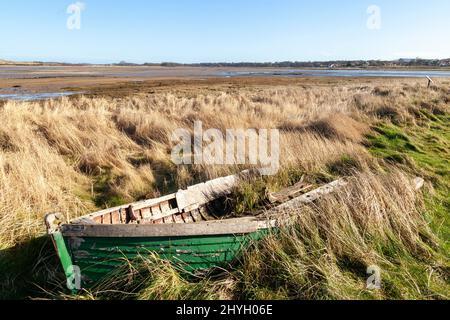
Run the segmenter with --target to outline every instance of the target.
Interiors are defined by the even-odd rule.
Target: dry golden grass
[[[322,275],[331,284],[328,289],[339,291],[338,281],[352,282],[357,280],[339,274],[335,260],[349,255],[362,264],[370,263],[377,256],[369,239],[391,240],[400,243],[412,253],[424,254],[423,243],[424,234],[432,241],[432,237],[420,212],[424,202],[411,188],[410,177],[394,168],[389,175],[379,177],[373,173],[378,164],[363,145],[371,125],[380,120],[413,124],[420,120],[414,114],[423,108],[434,114],[449,112],[450,92],[444,87],[429,90],[415,83],[407,84],[399,81],[389,87],[350,85],[302,88],[288,85],[262,88],[243,88],[239,93],[211,92],[194,96],[169,93],[149,95],[140,94],[124,98],[65,98],[43,102],[8,102],[0,106],[1,125],[0,130],[0,247],[7,249],[44,234],[43,217],[46,212],[61,211],[70,219],[101,207],[160,195],[197,181],[237,172],[243,168],[236,166],[175,166],[170,159],[172,132],[179,127],[193,131],[194,121],[203,121],[203,127],[220,129],[277,128],[281,131],[281,175],[288,175],[292,168],[302,173],[319,174],[332,167],[340,174],[353,176],[353,183],[341,193],[324,201],[317,207],[309,207],[299,218],[298,224],[305,228],[295,231],[295,251],[292,256],[275,257],[272,252],[285,253],[283,241],[268,240],[268,249],[259,253],[267,256],[267,261],[288,259],[292,264],[279,277],[305,277],[304,269],[317,268],[328,273]],[[312,248],[322,251],[323,257],[317,260],[325,265],[303,265],[303,257]],[[251,260],[247,268],[262,270],[254,277],[265,277],[273,273],[260,264],[264,259]],[[319,297],[310,277],[300,282],[306,286],[313,285],[302,297]],[[244,268],[241,280],[245,283],[253,278]],[[328,297],[343,297],[347,294],[332,292]],[[261,287],[254,297],[265,297]],[[278,293],[283,297],[294,297],[287,292]],[[287,283],[278,290],[291,290]],[[301,258],[296,265],[295,257]],[[281,265],[272,270],[281,270]]]
[[[0,158],[1,164],[1,245],[8,247],[43,232],[42,219],[45,212],[59,210],[71,217],[85,213],[95,208],[89,196],[96,179],[107,175],[100,191],[127,201],[154,196],[167,191],[171,183],[185,185],[191,183],[193,175],[200,179],[205,179],[235,171],[240,168],[193,167],[187,171],[186,167],[176,168],[170,161],[171,133],[178,128],[193,130],[193,121],[203,121],[204,128],[282,128],[283,153],[282,162],[300,164],[305,171],[319,168],[329,161],[337,159],[342,154],[356,155],[365,152],[357,143],[365,128],[347,115],[352,107],[341,103],[346,98],[335,89],[321,89],[308,91],[292,88],[287,88],[255,93],[251,91],[236,95],[221,93],[193,98],[177,97],[171,94],[115,100],[80,98],[76,100],[63,99],[37,103],[7,102],[0,110],[3,125],[0,129],[1,145]],[[326,115],[338,113],[339,123]],[[290,121],[291,126],[286,129],[286,121]],[[172,177],[176,177],[175,182],[167,181]]]
[[[107,176],[99,192],[128,201],[165,193],[174,184],[184,186],[193,181],[193,177],[204,179],[226,174],[239,168],[197,166],[189,169],[172,165],[170,160],[171,134],[177,128],[193,129],[193,121],[201,120],[205,128],[279,128],[282,132],[282,166],[295,164],[305,171],[316,171],[344,156],[362,159],[368,157],[360,143],[368,128],[368,118],[383,117],[400,118],[405,121],[414,121],[407,109],[417,91],[415,87],[398,85],[389,88],[344,86],[338,87],[298,88],[289,86],[263,89],[244,89],[238,95],[221,92],[193,97],[176,96],[170,93],[148,96],[138,95],[123,99],[81,98],[74,100],[64,99],[37,103],[7,102],[0,110],[2,125],[0,129],[1,211],[0,216],[2,229],[0,243],[7,247],[15,244],[21,239],[33,237],[43,232],[41,220],[46,211],[61,210],[71,217],[85,213],[93,208],[90,194],[99,176]],[[437,97],[445,93],[436,90],[425,93]],[[428,106],[438,111],[442,105]]]

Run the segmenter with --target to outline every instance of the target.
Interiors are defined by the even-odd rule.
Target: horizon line
[[[435,58],[407,57],[392,59],[373,58],[369,59],[342,59],[310,60],[297,60],[251,61],[246,60],[238,61],[222,61],[210,62],[206,61],[202,62],[185,62],[169,61],[153,62],[149,61],[140,63],[126,60],[116,60],[116,62],[68,62],[63,60],[29,59],[17,59],[11,60],[0,58],[0,63],[5,62],[13,64],[16,63],[31,63],[54,64],[81,65],[100,65],[123,64],[144,65],[149,64],[154,65],[171,64],[191,66],[200,65],[236,64],[272,64],[293,63],[291,64],[300,63],[310,63],[355,62],[396,62],[404,60],[408,60],[415,61],[413,60],[432,61],[441,61],[450,60],[450,56],[447,58]]]

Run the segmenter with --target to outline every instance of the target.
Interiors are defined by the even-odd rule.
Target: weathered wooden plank
[[[297,209],[301,206],[305,204],[311,203],[328,194],[332,193],[341,188],[347,185],[347,182],[343,179],[335,181],[312,191],[289,201],[274,208],[268,210],[267,213],[271,215],[283,212],[288,212],[288,211]]]
[[[175,214],[174,217],[175,223],[182,224],[184,223],[184,221],[180,214]]]
[[[80,223],[85,224],[93,224],[100,223],[96,221],[88,218],[82,218],[84,219],[80,219]],[[97,218],[100,219],[100,218],[101,217]]]
[[[174,215],[179,213],[178,209],[176,208],[165,213],[159,212],[155,212],[151,217],[147,219],[143,219],[144,221],[157,220],[166,219]]]
[[[191,212],[186,212],[188,213],[183,213],[182,216],[186,224],[187,223],[193,223],[194,221],[190,213]]]
[[[330,194],[347,185],[348,183],[343,179],[341,179],[321,187],[303,195],[289,201],[274,208],[268,210],[267,213],[271,215],[277,214],[279,212],[288,211],[296,209],[302,205],[311,203],[315,201],[328,194]],[[424,179],[418,177],[413,180],[414,187],[417,191],[421,189],[424,185]]]
[[[159,205],[151,207],[151,209],[153,217],[161,217],[162,215],[162,213]]]
[[[199,222],[203,221],[203,219],[202,215],[201,215],[199,210],[198,209],[193,211],[192,210],[191,215],[194,220],[194,222]]]
[[[169,205],[169,202],[165,201],[166,202],[162,202],[160,205],[161,212],[164,214],[166,214],[170,213],[171,209]]]
[[[87,215],[78,219],[73,220],[72,222],[75,223],[79,222],[80,219],[88,218],[95,221],[102,219],[97,219],[97,218],[115,211],[124,210],[128,209],[132,204],[134,210],[139,210],[157,205],[159,205],[161,202],[168,201],[175,199],[176,195],[177,194],[171,194],[160,198],[147,200],[134,203],[103,210]]]
[[[152,218],[152,213],[150,209],[151,208],[143,208],[145,209],[141,209],[142,217],[143,215],[143,220],[147,220]]]
[[[268,199],[272,204],[277,203],[282,203],[298,197],[299,193],[300,193],[312,188],[312,186],[307,184],[303,182],[303,176],[301,180],[293,186],[282,190],[278,192],[274,193],[270,193],[268,196]]]
[[[91,219],[95,222],[93,223],[97,223],[101,224],[103,220],[103,217],[102,216],[98,216]],[[85,217],[82,217],[82,218],[75,220],[79,223],[84,223],[85,219],[89,219]]]
[[[120,222],[120,216],[119,211],[114,211],[111,215],[111,223],[114,224],[119,224]]]
[[[179,210],[185,212],[194,210],[207,203],[222,196],[230,194],[239,181],[239,175],[234,175],[223,178],[217,179],[190,187],[186,190],[180,190],[176,195],[177,202]]]
[[[68,224],[61,227],[62,232],[65,237],[95,237],[108,238],[115,237],[119,238],[130,237],[173,237],[186,236],[240,234],[246,234],[273,227],[277,224],[275,221],[262,220],[255,218],[239,218],[220,221],[203,222],[188,224],[173,224],[147,225],[131,224],[133,225],[84,225]]]
[[[154,224],[159,224],[157,225],[161,224],[164,224],[164,219],[161,218],[161,219],[152,220],[153,225]]]

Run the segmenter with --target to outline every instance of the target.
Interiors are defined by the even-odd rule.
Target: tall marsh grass
[[[433,117],[449,115],[450,92],[446,86],[429,90],[415,83],[397,83],[382,87],[374,85],[348,85],[301,88],[287,85],[278,87],[244,88],[238,93],[216,92],[188,96],[172,93],[148,95],[139,94],[125,98],[65,98],[42,102],[5,102],[0,109],[0,246],[4,251],[13,250],[44,234],[43,217],[46,212],[61,211],[70,219],[100,208],[158,196],[196,182],[237,172],[243,168],[236,166],[175,166],[170,159],[172,131],[178,128],[193,130],[194,121],[202,120],[204,128],[232,129],[263,128],[279,128],[281,133],[281,170],[277,175],[265,181],[264,187],[276,191],[296,182],[294,178],[304,175],[313,183],[319,183],[343,176],[349,177],[351,184],[341,192],[293,213],[296,219],[280,233],[269,237],[244,255],[237,268],[220,279],[185,280],[172,266],[145,258],[143,286],[118,285],[87,294],[84,298],[117,298],[118,294],[104,294],[122,287],[129,290],[120,297],[137,299],[256,298],[308,299],[387,298],[448,298],[448,263],[440,253],[439,242],[424,214],[427,209],[423,195],[412,189],[411,180],[415,171],[411,166],[387,166],[368,151],[367,135],[373,133],[373,127],[381,123],[414,127],[422,126]],[[376,263],[387,271],[383,291],[371,292],[365,289],[365,267]],[[242,199],[242,212],[255,205],[248,196],[255,192],[249,189]],[[10,279],[9,288],[14,288],[14,279]]]

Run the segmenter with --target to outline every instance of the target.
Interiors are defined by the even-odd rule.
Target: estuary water
[[[228,71],[219,73],[221,76],[230,77],[268,77],[275,76],[298,77],[390,77],[413,78],[419,78],[428,76],[432,78],[445,78],[450,77],[450,71],[422,70],[418,71],[414,70],[355,70],[335,69],[337,70],[330,69],[326,70],[322,69],[291,69],[287,70],[265,71]]]
[[[72,95],[77,93],[74,92],[50,92],[46,93],[24,93],[4,94],[0,94],[0,100],[5,100],[26,101],[34,101],[52,99]]]

